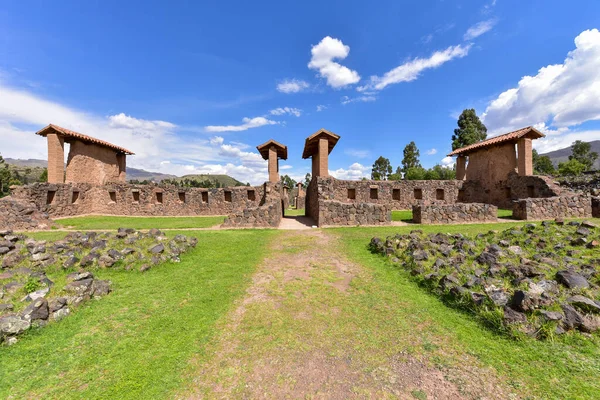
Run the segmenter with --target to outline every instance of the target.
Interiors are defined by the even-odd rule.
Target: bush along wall
[[[392,263],[409,272],[413,279],[449,304],[469,311],[490,327],[516,337],[528,336],[543,339],[552,338],[574,330],[587,334],[600,333],[600,254],[598,250],[600,243],[600,229],[590,221],[565,223],[558,221],[530,224],[500,232],[492,231],[472,237],[459,234],[424,234],[419,230],[414,230],[410,234],[390,236],[384,240],[376,237],[369,242],[371,251],[389,257]]]

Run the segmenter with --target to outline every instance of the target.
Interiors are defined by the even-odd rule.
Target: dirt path
[[[491,370],[480,368],[476,360],[465,354],[455,355],[460,359],[459,366],[439,365],[434,343],[422,343],[418,331],[428,326],[410,326],[394,315],[394,307],[402,307],[402,299],[384,297],[367,269],[349,262],[337,249],[336,237],[321,230],[313,229],[301,231],[283,231],[272,246],[271,256],[259,267],[245,296],[221,324],[221,334],[210,347],[208,356],[192,365],[194,386],[180,397],[191,398],[308,398],[331,399],[365,398],[437,399],[508,398],[508,392]],[[434,349],[429,352],[415,352],[415,348]]]

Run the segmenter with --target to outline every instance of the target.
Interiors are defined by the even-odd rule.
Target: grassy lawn
[[[393,211],[392,212],[392,221],[412,222],[413,215],[412,214],[412,210],[395,210]]]
[[[389,228],[337,229],[330,230],[342,239],[342,249],[349,258],[372,271],[374,278],[370,288],[366,288],[376,305],[402,298],[402,308],[395,311],[395,318],[405,322],[411,329],[404,328],[396,332],[396,340],[412,343],[406,351],[418,354],[427,354],[432,361],[441,366],[457,366],[464,363],[464,357],[471,356],[483,365],[491,368],[519,393],[526,397],[549,399],[579,399],[598,398],[600,383],[597,378],[600,371],[600,342],[597,337],[591,340],[584,340],[580,334],[568,335],[552,343],[533,340],[516,341],[490,331],[469,315],[448,307],[409,279],[408,273],[393,266],[386,258],[371,254],[366,246],[372,236],[386,237],[391,234],[408,232],[416,226]],[[522,223],[506,223],[500,225],[417,226],[426,232],[440,232],[474,234],[492,229],[505,229]]]
[[[251,231],[207,231],[194,233],[200,239],[197,247],[184,254],[180,263],[168,263],[157,266],[145,273],[107,269],[98,271],[95,276],[113,281],[113,293],[98,301],[91,301],[78,308],[68,318],[39,330],[33,330],[23,336],[15,346],[0,348],[0,398],[147,398],[165,398],[184,384],[183,378],[190,359],[203,356],[206,344],[216,333],[215,323],[230,309],[233,301],[244,293],[253,272],[266,253],[266,246],[278,232],[266,230]],[[45,232],[31,235],[39,239],[55,239],[64,236],[66,232]]]
[[[172,229],[203,228],[212,227],[223,223],[224,217],[220,216],[202,217],[134,217],[112,216],[88,216],[84,217],[76,217],[57,220],[56,222],[66,228],[70,228],[76,230],[114,230],[122,227],[138,229],[150,229],[159,227],[161,229]]]
[[[304,216],[305,214],[305,209],[292,209],[290,208],[285,210],[285,216]]]
[[[512,218],[513,214],[513,211],[510,209],[498,209],[498,218]]]

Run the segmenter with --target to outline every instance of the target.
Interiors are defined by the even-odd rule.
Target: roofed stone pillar
[[[280,181],[279,173],[278,160],[280,159],[287,160],[287,147],[273,140],[270,140],[261,145],[257,146],[257,148],[263,159],[268,160],[268,166],[269,182],[275,183]]]
[[[528,137],[523,137],[518,140],[517,144],[518,158],[517,162],[518,168],[518,175],[522,176],[526,176],[533,175],[532,147],[532,139]]]
[[[48,152],[48,183],[64,183],[64,137],[56,133],[47,134]]]
[[[464,180],[466,176],[466,156],[462,155],[457,156],[456,165],[456,179],[459,180]]]
[[[304,195],[303,190],[303,184],[302,182],[298,182],[297,184],[298,190],[298,196],[302,196]]]
[[[312,177],[325,177],[329,176],[328,169],[328,156],[336,144],[340,137],[333,133],[324,129],[321,129],[306,139],[305,146],[303,153],[303,158],[305,159],[311,157],[312,159]]]

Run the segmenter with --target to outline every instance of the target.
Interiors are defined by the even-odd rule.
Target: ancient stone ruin
[[[495,221],[497,208],[513,209],[513,218],[524,220],[600,216],[599,199],[564,190],[547,177],[532,175],[532,140],[545,136],[531,126],[452,151],[449,155],[457,157],[457,180],[352,181],[335,179],[329,175],[328,158],[340,139],[339,135],[322,128],[306,139],[302,157],[311,159],[312,179],[306,190],[300,182],[295,190],[280,183],[279,162],[288,158],[287,147],[272,139],[256,148],[268,164],[269,180],[260,186],[210,189],[198,188],[182,188],[170,185],[141,185],[125,183],[126,156],[134,153],[115,145],[50,124],[37,133],[48,140],[49,183],[12,188],[11,205],[0,209],[21,208],[25,220],[11,222],[26,227],[52,225],[48,218],[89,214],[162,216],[226,215],[223,227],[278,227],[290,202],[298,209],[305,208],[306,214],[316,226],[388,225],[392,223],[390,211],[412,209],[415,223],[459,223]],[[64,142],[71,144],[65,173],[64,164]]]

